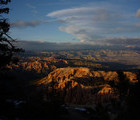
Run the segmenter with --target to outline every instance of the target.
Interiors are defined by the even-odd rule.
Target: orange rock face
[[[53,89],[55,89],[55,93],[60,95],[64,99],[66,103],[81,104],[86,104],[91,103],[94,101],[104,101],[99,97],[96,96],[103,94],[108,95],[110,96],[109,97],[105,96],[104,98],[105,100],[109,100],[110,97],[111,99],[111,95],[108,94],[113,94],[113,88],[111,88],[111,86],[107,84],[107,81],[116,80],[114,81],[119,81],[117,72],[113,72],[109,71],[110,72],[100,71],[90,71],[90,69],[89,68],[79,67],[74,67],[76,68],[71,67],[68,67],[64,68],[59,68],[53,71],[45,77],[37,82],[37,85],[41,87],[41,86],[45,86],[47,87],[53,84]],[[136,79],[136,75],[135,73],[127,72],[126,75],[130,81],[130,82],[134,80],[132,79]]]
[[[57,68],[64,66],[64,67],[68,66],[68,62],[66,60],[51,58],[53,57],[45,57],[41,58],[37,57],[26,57],[28,58],[24,57],[26,58],[23,57],[18,64],[19,65],[15,65],[13,64],[8,68],[19,70],[32,71],[34,72],[47,74],[52,71],[56,69]]]
[[[112,97],[111,95],[113,92],[115,90],[108,85],[108,81],[119,81],[118,73],[114,71],[92,71],[88,68],[84,67],[68,67],[69,65],[67,61],[65,60],[60,59],[56,59],[52,57],[41,57],[43,58],[35,57],[30,57],[26,58],[22,58],[18,65],[13,65],[7,67],[10,69],[28,71],[40,74],[44,76],[47,76],[37,81],[36,84],[39,88],[45,88],[46,95],[48,99],[52,97],[50,96],[53,95],[63,98],[63,100],[67,103],[82,104],[86,104],[91,103],[97,101],[101,101],[108,100]],[[124,73],[131,83],[133,83],[137,82],[137,74],[133,72],[124,72]],[[103,97],[99,96],[101,95],[106,95]]]

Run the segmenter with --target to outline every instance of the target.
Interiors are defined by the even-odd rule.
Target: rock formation
[[[104,94],[112,94],[113,92],[113,87],[112,89],[110,85],[108,85],[108,81],[119,81],[118,75],[117,72],[113,72],[111,71],[107,72],[103,71],[90,71],[90,69],[89,68],[81,67],[67,67],[65,68],[59,68],[53,71],[45,77],[37,82],[37,86],[44,87],[46,87],[47,94],[49,94],[49,90],[55,89],[55,94],[62,96],[66,103],[82,104],[86,104],[91,103],[94,101],[100,101],[95,99],[101,99],[97,97],[97,95]],[[124,72],[130,81],[131,82],[133,82],[133,79],[137,79],[136,77],[136,73],[126,72]],[[107,98],[109,97],[104,97]]]
[[[55,70],[55,69],[63,66],[64,67],[68,66],[68,62],[65,60],[60,59],[56,59],[52,57],[41,57],[43,58],[35,57],[22,57],[18,64],[17,65],[13,64],[9,66],[8,67],[13,70],[19,70],[30,71],[34,72],[39,73],[47,74],[52,71]]]

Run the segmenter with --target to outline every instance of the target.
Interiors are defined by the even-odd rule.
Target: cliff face
[[[92,71],[88,68],[84,67],[66,67],[70,65],[68,63],[66,60],[51,58],[53,57],[45,57],[41,58],[37,57],[30,57],[26,58],[22,58],[20,62],[16,65],[12,65],[8,67],[16,71],[15,74],[16,75],[18,80],[23,81],[22,86],[25,81],[30,81],[37,80],[36,85],[40,87],[38,88],[44,89],[45,88],[44,92],[47,99],[50,99],[52,94],[54,94],[54,90],[57,96],[63,98],[66,103],[84,104],[91,103],[94,101],[100,101],[100,96],[99,98],[96,96],[103,94],[111,94],[115,91],[114,90],[108,83],[108,81],[119,81],[118,73],[116,72],[110,71],[104,72],[106,71]],[[128,72],[124,72],[125,76],[126,75],[130,82],[133,82],[137,80],[137,76],[136,73]],[[45,77],[43,79],[43,76],[47,76]],[[21,72],[16,72],[19,71]]]
[[[83,84],[89,82],[90,82],[89,85],[92,85],[92,82],[107,81],[119,81],[119,80],[117,72],[109,71],[110,72],[100,71],[90,71],[90,69],[89,68],[81,67],[77,67],[73,68],[71,67],[67,67],[65,68],[59,68],[53,71],[45,77],[38,82],[38,84],[43,84],[41,85],[45,84],[44,85],[49,83],[50,82],[54,81],[58,83],[66,82],[67,81],[72,80],[76,81],[81,84]],[[126,76],[129,81],[132,82],[137,79],[137,77],[136,73],[130,72],[123,72]],[[85,83],[82,83],[83,82]]]
[[[52,72],[46,77],[39,81],[38,84],[48,84],[50,82],[54,81],[58,83],[60,83],[68,81],[73,79],[77,77],[81,77],[90,76],[92,75],[89,70],[88,68],[72,68],[68,67],[66,68],[61,68],[57,69]]]
[[[41,58],[37,57],[30,57],[24,58],[25,57],[21,58],[21,59],[17,65],[11,64],[13,65],[7,66],[13,70],[21,70],[34,72],[39,73],[47,74],[52,71],[55,70],[55,69],[63,66],[64,67],[68,66],[68,62],[66,60],[51,58],[53,57],[45,57]]]
[[[113,87],[112,89],[110,85],[108,85],[108,81],[119,81],[118,75],[117,72],[113,72],[111,71],[107,72],[103,71],[90,71],[90,69],[88,68],[80,67],[74,68],[69,67],[65,68],[59,68],[50,73],[50,74],[37,82],[37,85],[41,87],[46,87],[47,94],[45,95],[49,94],[49,91],[55,90],[55,94],[60,94],[58,95],[64,98],[65,102],[77,104],[85,104],[90,103],[94,101],[99,101],[97,95],[104,94],[109,94],[113,93]],[[128,77],[128,78],[130,82],[133,82],[133,79],[137,79],[136,73],[126,72],[123,73]],[[105,99],[109,99],[108,97]],[[113,95],[112,97],[114,97]]]

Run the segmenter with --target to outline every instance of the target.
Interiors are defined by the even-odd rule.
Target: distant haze
[[[16,46],[20,47],[26,50],[36,51],[53,50],[72,50],[89,49],[119,49],[117,50],[122,49],[139,49],[140,47],[140,38],[119,38],[117,39],[113,38],[111,39],[106,39],[98,40],[93,42],[85,43],[55,43],[51,42],[37,41],[18,41],[16,44]]]

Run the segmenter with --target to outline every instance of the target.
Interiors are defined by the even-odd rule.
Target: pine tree
[[[8,33],[10,28],[10,24],[8,23],[8,19],[3,17],[4,14],[8,14],[9,12],[9,8],[5,6],[10,2],[12,1],[10,0],[0,0],[0,68],[4,67],[6,65],[12,61],[12,59],[13,53],[22,51],[22,49],[16,48],[15,47],[13,44],[15,41],[15,40],[11,38],[13,37],[10,37]]]

